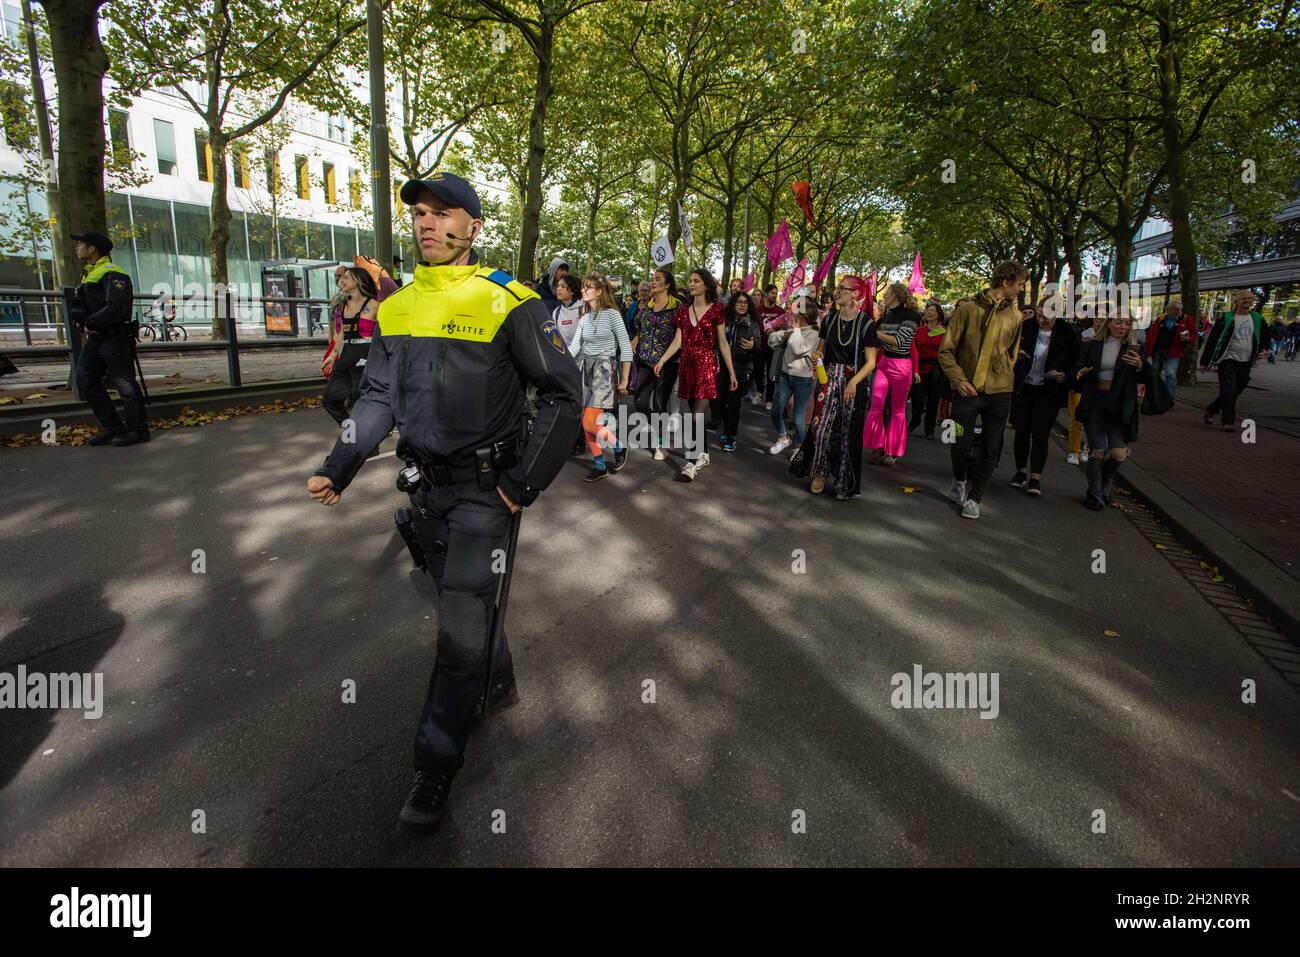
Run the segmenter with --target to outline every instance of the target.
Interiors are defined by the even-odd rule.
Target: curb
[[[218,386],[209,388],[182,390],[158,394],[147,404],[146,413],[150,419],[175,416],[184,406],[196,411],[214,411],[243,405],[264,403],[280,399],[298,399],[323,393],[325,381],[322,377],[264,382],[242,387]],[[94,425],[97,421],[86,402],[64,401],[36,406],[11,406],[0,408],[0,437],[9,437],[20,434],[41,432],[43,419],[54,418],[59,425]]]
[[[1163,521],[1183,543],[1197,551],[1207,560],[1218,566],[1221,574],[1230,580],[1239,592],[1248,597],[1256,609],[1293,642],[1300,643],[1300,591],[1296,581],[1246,542],[1191,504],[1145,469],[1131,455],[1115,478],[1127,487]],[[1063,426],[1068,430],[1068,412]]]

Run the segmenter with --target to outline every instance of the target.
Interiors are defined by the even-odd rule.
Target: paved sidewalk
[[[160,396],[168,392],[193,389],[198,386],[227,384],[227,359],[225,351],[206,353],[142,355],[141,362],[150,396]],[[11,397],[20,399],[23,408],[37,408],[50,403],[60,403],[70,401],[73,393],[67,388],[68,360],[38,361],[19,357],[15,360],[20,372],[0,379],[0,398]],[[301,348],[242,352],[240,357],[241,375],[245,385],[300,379],[318,381],[323,386],[320,369],[323,348]],[[32,399],[33,394],[45,397]]]
[[[1240,429],[1236,434],[1221,432],[1217,419],[1213,427],[1203,424],[1201,408],[1181,404],[1163,417],[1144,417],[1131,459],[1150,476],[1260,553],[1299,584],[1300,580],[1300,439],[1262,427],[1256,429],[1254,444],[1245,443]]]
[[[1223,433],[1217,418],[1211,427],[1203,424],[1203,410],[1217,394],[1217,385],[1210,383],[1179,389],[1177,407],[1164,416],[1142,418],[1139,440],[1120,476],[1154,508],[1168,524],[1239,585],[1261,611],[1294,640],[1300,632],[1300,464],[1300,364],[1259,365],[1246,394],[1239,400],[1237,433]],[[1253,443],[1247,443],[1241,426],[1249,419],[1256,425]]]

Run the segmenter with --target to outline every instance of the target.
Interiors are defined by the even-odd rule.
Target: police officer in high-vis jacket
[[[396,454],[405,464],[398,486],[410,491],[416,541],[408,541],[418,562],[425,558],[440,590],[437,654],[414,747],[415,783],[399,817],[408,829],[431,832],[442,822],[453,775],[463,764],[467,737],[480,718],[489,659],[492,673],[485,700],[489,712],[518,701],[509,649],[499,620],[488,648],[498,591],[518,527],[514,514],[537,498],[565,464],[578,423],[581,391],[578,371],[539,296],[505,273],[478,266],[472,246],[482,229],[480,199],[467,181],[448,173],[434,173],[429,179],[408,181],[399,194],[411,212],[419,257],[413,282],[391,294],[380,306],[360,398],[351,411],[355,435],[345,429],[323,466],[307,481],[308,491],[319,503],[335,505],[370,453],[395,425],[401,432]],[[537,413],[530,430],[525,419],[525,386],[536,388]]]
[[[135,376],[135,344],[132,282],[129,274],[109,259],[113,244],[107,236],[99,233],[71,235],[75,253],[85,269],[81,284],[74,291],[72,309],[74,321],[86,330],[87,336],[80,351],[76,373],[78,388],[101,424],[100,431],[86,442],[93,446],[113,445],[124,446],[149,441],[150,435],[146,419],[144,393]],[[106,375],[124,401],[125,425],[103,383]]]

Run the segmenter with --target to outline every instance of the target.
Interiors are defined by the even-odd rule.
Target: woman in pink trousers
[[[916,302],[904,283],[896,282],[887,286],[880,301],[883,313],[877,328],[879,344],[878,360],[872,383],[870,404],[864,425],[863,448],[874,450],[869,463],[891,466],[906,452],[907,420],[906,405],[915,370],[911,343],[922,318]],[[889,415],[887,425],[885,419],[886,398],[889,402]]]

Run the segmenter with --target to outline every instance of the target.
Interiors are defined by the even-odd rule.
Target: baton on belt
[[[488,699],[493,677],[493,663],[495,639],[498,628],[503,623],[507,605],[513,567],[523,508],[513,513],[505,560],[504,572],[498,586],[498,595],[491,618],[488,636],[486,673],[481,701],[483,718],[487,718],[488,708]]]

